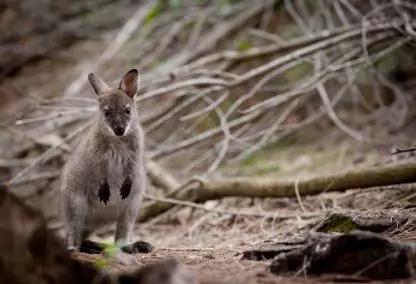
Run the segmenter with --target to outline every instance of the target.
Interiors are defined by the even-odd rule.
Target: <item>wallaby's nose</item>
[[[114,130],[114,134],[115,132],[116,136],[121,136],[123,135],[125,131],[124,127],[115,127]]]

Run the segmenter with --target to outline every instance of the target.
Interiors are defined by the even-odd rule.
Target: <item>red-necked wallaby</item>
[[[66,226],[66,238],[68,249],[80,249],[81,244],[92,230],[101,225],[111,222],[117,222],[115,237],[116,244],[125,245],[131,241],[131,234],[141,202],[141,198],[146,185],[144,163],[144,140],[143,133],[138,120],[136,106],[134,100],[138,86],[138,71],[134,68],[124,75],[117,89],[110,88],[101,78],[94,74],[89,74],[88,78],[98,98],[99,111],[92,127],[79,144],[64,169],[62,183],[62,197],[64,216],[64,222]]]

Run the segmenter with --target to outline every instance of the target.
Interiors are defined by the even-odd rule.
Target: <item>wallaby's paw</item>
[[[132,254],[143,253],[149,253],[153,251],[154,250],[154,246],[149,243],[142,241],[138,241],[131,244],[128,244],[121,247],[121,250],[126,253]]]
[[[99,191],[98,196],[101,203],[102,201],[105,205],[109,201],[110,195],[110,191],[109,186],[107,182],[105,182],[105,183],[101,185]]]
[[[129,195],[131,191],[132,183],[131,179],[130,178],[126,178],[122,185],[120,190],[120,194],[122,199],[126,199]]]

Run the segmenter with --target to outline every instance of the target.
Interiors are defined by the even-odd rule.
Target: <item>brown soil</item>
[[[268,267],[268,262],[243,260],[242,261],[240,253],[233,250],[211,249],[157,249],[149,254],[140,254],[135,257],[140,263],[145,264],[152,263],[165,258],[174,257],[181,261],[185,265],[185,269],[191,272],[195,277],[198,283],[202,284],[243,283],[273,283],[280,284],[289,283],[293,284],[300,283],[318,283],[331,282],[336,278],[332,277],[314,278],[292,277],[286,277],[276,276],[269,272]],[[100,256],[93,256],[80,253],[77,258],[90,262],[97,260]]]

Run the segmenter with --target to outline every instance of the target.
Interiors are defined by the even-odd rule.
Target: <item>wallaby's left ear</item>
[[[126,93],[129,97],[133,98],[135,95],[137,91],[138,87],[138,79],[139,81],[138,73],[137,69],[132,69],[125,74],[120,82],[119,86],[119,90],[120,89]]]

